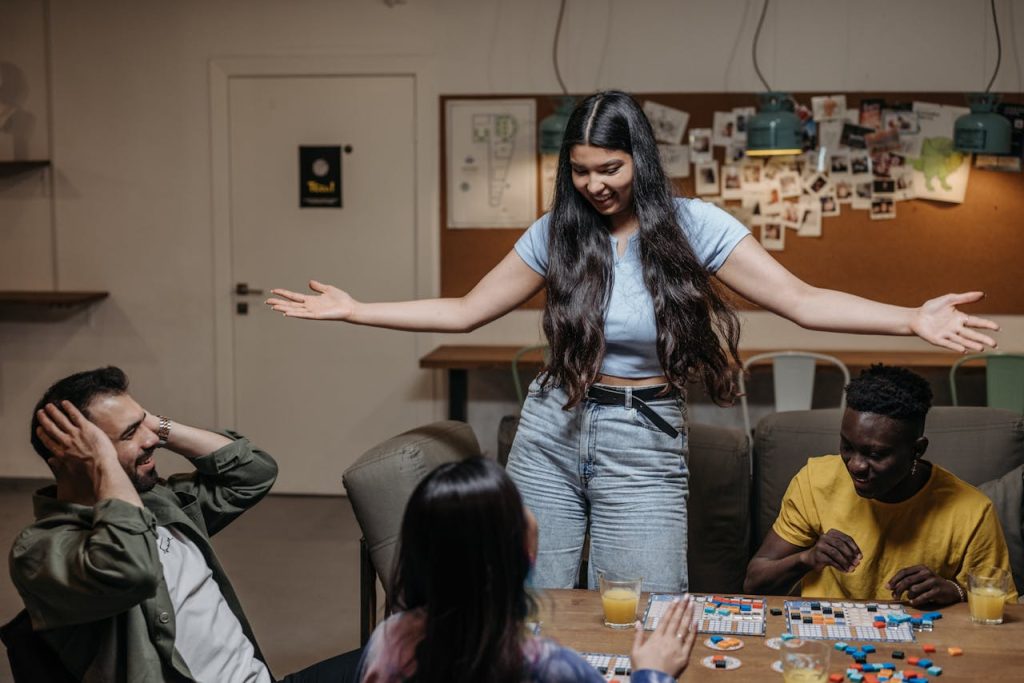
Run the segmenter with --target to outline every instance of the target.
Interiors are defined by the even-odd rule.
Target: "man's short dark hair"
[[[921,376],[905,368],[876,364],[861,372],[859,376],[850,382],[845,389],[847,406],[859,412],[867,412],[885,416],[900,420],[918,422],[923,426],[925,417],[932,404],[933,393],[927,380]]]
[[[102,368],[76,373],[58,381],[50,387],[36,405],[32,414],[30,440],[34,449],[45,461],[54,455],[43,443],[35,433],[39,424],[36,413],[47,404],[69,401],[88,418],[87,406],[98,396],[121,395],[127,391],[128,378],[119,367],[109,366]]]

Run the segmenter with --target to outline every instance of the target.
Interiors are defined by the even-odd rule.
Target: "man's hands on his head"
[[[74,405],[67,401],[62,401],[60,408],[52,403],[46,405],[36,413],[39,424],[36,431],[37,435],[49,451],[61,462],[77,462],[91,466],[104,462],[117,463],[116,449],[108,436],[97,426],[85,417]]]
[[[899,570],[885,586],[890,589],[894,600],[900,600],[904,593],[908,602],[915,607],[932,604],[939,605],[947,605],[961,601],[961,593],[952,581],[941,577],[936,574],[929,568],[923,565],[917,565]]]
[[[851,572],[857,567],[863,558],[863,554],[852,537],[836,529],[831,529],[824,534],[820,536],[814,546],[803,551],[803,561],[811,570],[820,571],[827,565],[846,573]]]

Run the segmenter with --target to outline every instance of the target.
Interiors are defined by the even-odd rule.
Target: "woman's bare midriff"
[[[608,375],[599,375],[594,383],[615,386],[647,386],[664,384],[668,384],[668,379],[663,375],[644,378],[625,378]]]

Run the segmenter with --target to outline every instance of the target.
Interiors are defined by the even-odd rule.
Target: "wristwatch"
[[[158,428],[156,432],[158,437],[160,446],[165,446],[168,442],[171,424],[171,422],[169,418],[162,416],[157,416],[159,419]]]

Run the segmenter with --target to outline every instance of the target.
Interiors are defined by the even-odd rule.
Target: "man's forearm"
[[[755,556],[749,563],[744,584],[744,592],[750,594],[786,594],[809,570],[803,559],[803,553],[797,553],[780,559],[772,559]]]
[[[192,459],[208,455],[231,443],[232,439],[218,433],[172,421],[171,420],[167,442],[164,447],[187,458]]]
[[[90,476],[96,501],[111,499],[118,499],[142,509],[143,504],[136,489],[124,470],[116,460],[100,460],[91,463]]]

